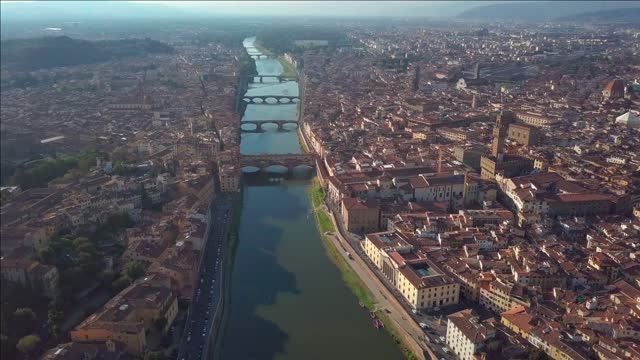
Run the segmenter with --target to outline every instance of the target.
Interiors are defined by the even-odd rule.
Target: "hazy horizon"
[[[271,16],[277,15],[320,16],[417,16],[440,17],[454,16],[467,9],[496,2],[490,1],[467,2],[463,1],[401,1],[397,2],[389,1],[370,2],[360,1],[179,1],[104,1],[99,2],[59,1],[36,2],[30,1],[0,1],[4,6],[9,4],[20,6],[24,9],[26,5],[45,6],[50,9],[57,8],[63,12],[89,10],[93,7],[103,9],[107,5],[117,12],[118,7],[137,5],[152,7],[156,10],[170,10],[177,16],[192,15],[227,16],[254,16],[258,15]],[[58,14],[39,14],[46,16],[54,16]],[[131,16],[136,14],[119,14],[123,16]]]
[[[639,2],[613,1],[553,1],[553,8],[546,6],[536,6],[546,1],[377,1],[371,2],[359,1],[180,1],[5,1],[0,1],[2,8],[2,19],[9,20],[89,19],[171,18],[225,16],[238,17],[273,16],[336,17],[416,17],[449,18],[455,17],[468,10],[489,5],[494,7],[489,13],[499,13],[506,8],[511,8],[507,12],[515,9],[524,13],[542,11],[547,18],[585,11],[597,11],[615,8],[640,6]]]

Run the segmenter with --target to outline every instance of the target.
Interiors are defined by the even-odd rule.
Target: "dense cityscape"
[[[640,21],[612,21],[619,9],[593,21],[593,13],[533,22],[329,19],[282,21],[143,21],[121,27],[77,22],[11,25],[11,38],[2,38],[1,145],[2,149],[1,228],[2,359],[347,359],[640,359]],[[629,3],[628,13],[638,14],[638,3]]]

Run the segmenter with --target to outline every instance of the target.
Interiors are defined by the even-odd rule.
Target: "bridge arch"
[[[299,126],[297,122],[284,122],[286,123],[282,123],[281,128],[285,131],[291,131],[296,130]]]
[[[241,125],[241,130],[244,131],[256,131],[260,129],[259,124],[258,124],[251,122],[242,122]]]
[[[274,163],[262,168],[262,171],[269,173],[277,173],[282,174],[287,173],[291,170],[289,166],[282,164]]]
[[[241,168],[241,172],[244,174],[256,174],[260,172],[261,170],[261,168],[253,166],[246,166]]]
[[[272,166],[280,166],[287,169],[287,171],[292,171],[297,167],[301,165],[305,165],[311,168],[315,167],[315,156],[311,154],[263,154],[259,155],[243,155],[242,154],[240,168],[255,167],[262,169],[266,169]]]

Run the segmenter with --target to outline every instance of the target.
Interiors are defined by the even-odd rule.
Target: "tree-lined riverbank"
[[[384,328],[398,345],[406,358],[410,360],[416,359],[416,357],[394,327],[387,315],[383,310],[377,308],[374,297],[368,288],[351,266],[340,253],[341,249],[336,246],[328,237],[336,231],[331,220],[324,207],[324,200],[325,194],[318,180],[314,179],[309,194],[317,227],[328,255],[341,272],[343,280],[363,305],[370,311],[374,311],[376,315],[384,324]]]

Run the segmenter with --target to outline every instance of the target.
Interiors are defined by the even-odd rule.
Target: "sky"
[[[454,15],[462,10],[496,1],[373,1],[152,1],[156,3],[160,3],[170,6],[186,9],[200,9],[207,11],[232,15],[239,14],[255,13],[269,15],[295,14],[300,15],[315,15],[376,16],[384,15],[399,16],[410,16],[414,15],[429,16],[449,16]]]
[[[416,17],[447,18],[453,17],[467,10],[489,4],[500,4],[485,11],[492,17],[501,12],[512,14],[519,12],[518,16],[533,17],[532,11],[545,15],[537,17],[550,18],[587,11],[601,11],[607,8],[639,6],[640,2],[620,1],[557,1],[530,3],[523,1],[163,1],[159,0],[151,1],[42,1],[38,2],[16,1],[9,2],[0,0],[2,7],[0,14],[3,20],[18,20],[25,19],[38,20],[58,18],[73,19],[82,18],[87,19],[122,18],[155,18],[205,16],[283,16],[345,16],[350,17],[369,16]],[[502,18],[508,19],[510,15]]]
[[[178,12],[191,14],[196,13],[203,15],[242,15],[246,16],[261,15],[333,16],[427,16],[432,17],[453,16],[460,12],[469,8],[495,2],[496,1],[158,1],[119,1],[115,2],[97,1],[93,2],[89,1],[45,1],[40,3],[28,1],[7,1],[1,0],[1,4],[31,3],[32,5],[65,8],[96,6],[103,8],[107,3],[113,12],[118,8],[124,8],[125,3],[133,3],[137,5],[145,5],[156,8],[174,9]]]

